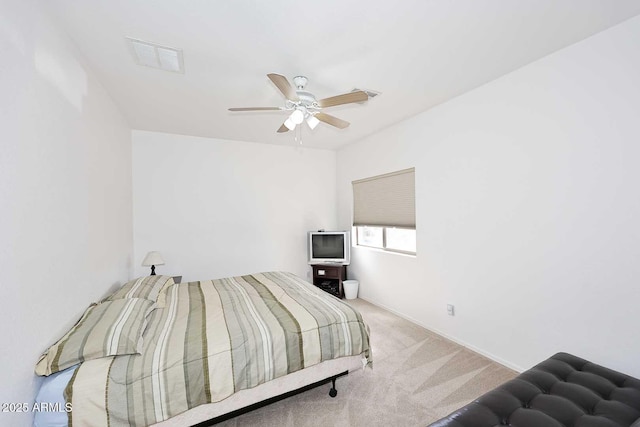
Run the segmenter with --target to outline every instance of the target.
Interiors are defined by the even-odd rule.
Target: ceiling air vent
[[[182,50],[132,38],[126,37],[127,42],[130,45],[131,51],[137,64],[140,65],[178,73],[184,73],[183,55]]]

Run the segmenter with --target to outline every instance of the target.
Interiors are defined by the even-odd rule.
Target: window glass
[[[416,230],[412,229],[394,228],[386,228],[386,248],[392,250],[415,253],[416,251]]]
[[[370,246],[374,247],[383,248],[383,227],[358,226],[357,229],[357,237],[358,239],[357,244],[359,245]]]

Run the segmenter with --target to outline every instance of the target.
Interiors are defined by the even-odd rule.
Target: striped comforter
[[[250,388],[284,375],[334,358],[363,354],[371,363],[368,330],[359,313],[348,305],[289,273],[271,272],[216,280],[178,284],[167,288],[165,307],[152,312],[145,332],[142,354],[102,358],[85,362],[76,371],[66,390],[67,401],[72,403],[73,410],[70,414],[70,425],[146,426],[164,420],[202,404],[220,401],[239,390]]]

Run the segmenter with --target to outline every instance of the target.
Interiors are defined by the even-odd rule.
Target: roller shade
[[[415,167],[391,173],[351,182],[353,186],[354,216],[352,225],[359,226],[365,225],[372,226],[392,226],[410,228],[415,228],[416,224],[415,215]]]

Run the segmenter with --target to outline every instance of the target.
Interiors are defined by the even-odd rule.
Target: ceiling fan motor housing
[[[301,90],[297,90],[296,92],[300,100],[299,104],[307,108],[314,108],[314,104],[316,104],[316,100],[315,96],[311,93],[307,91]]]

